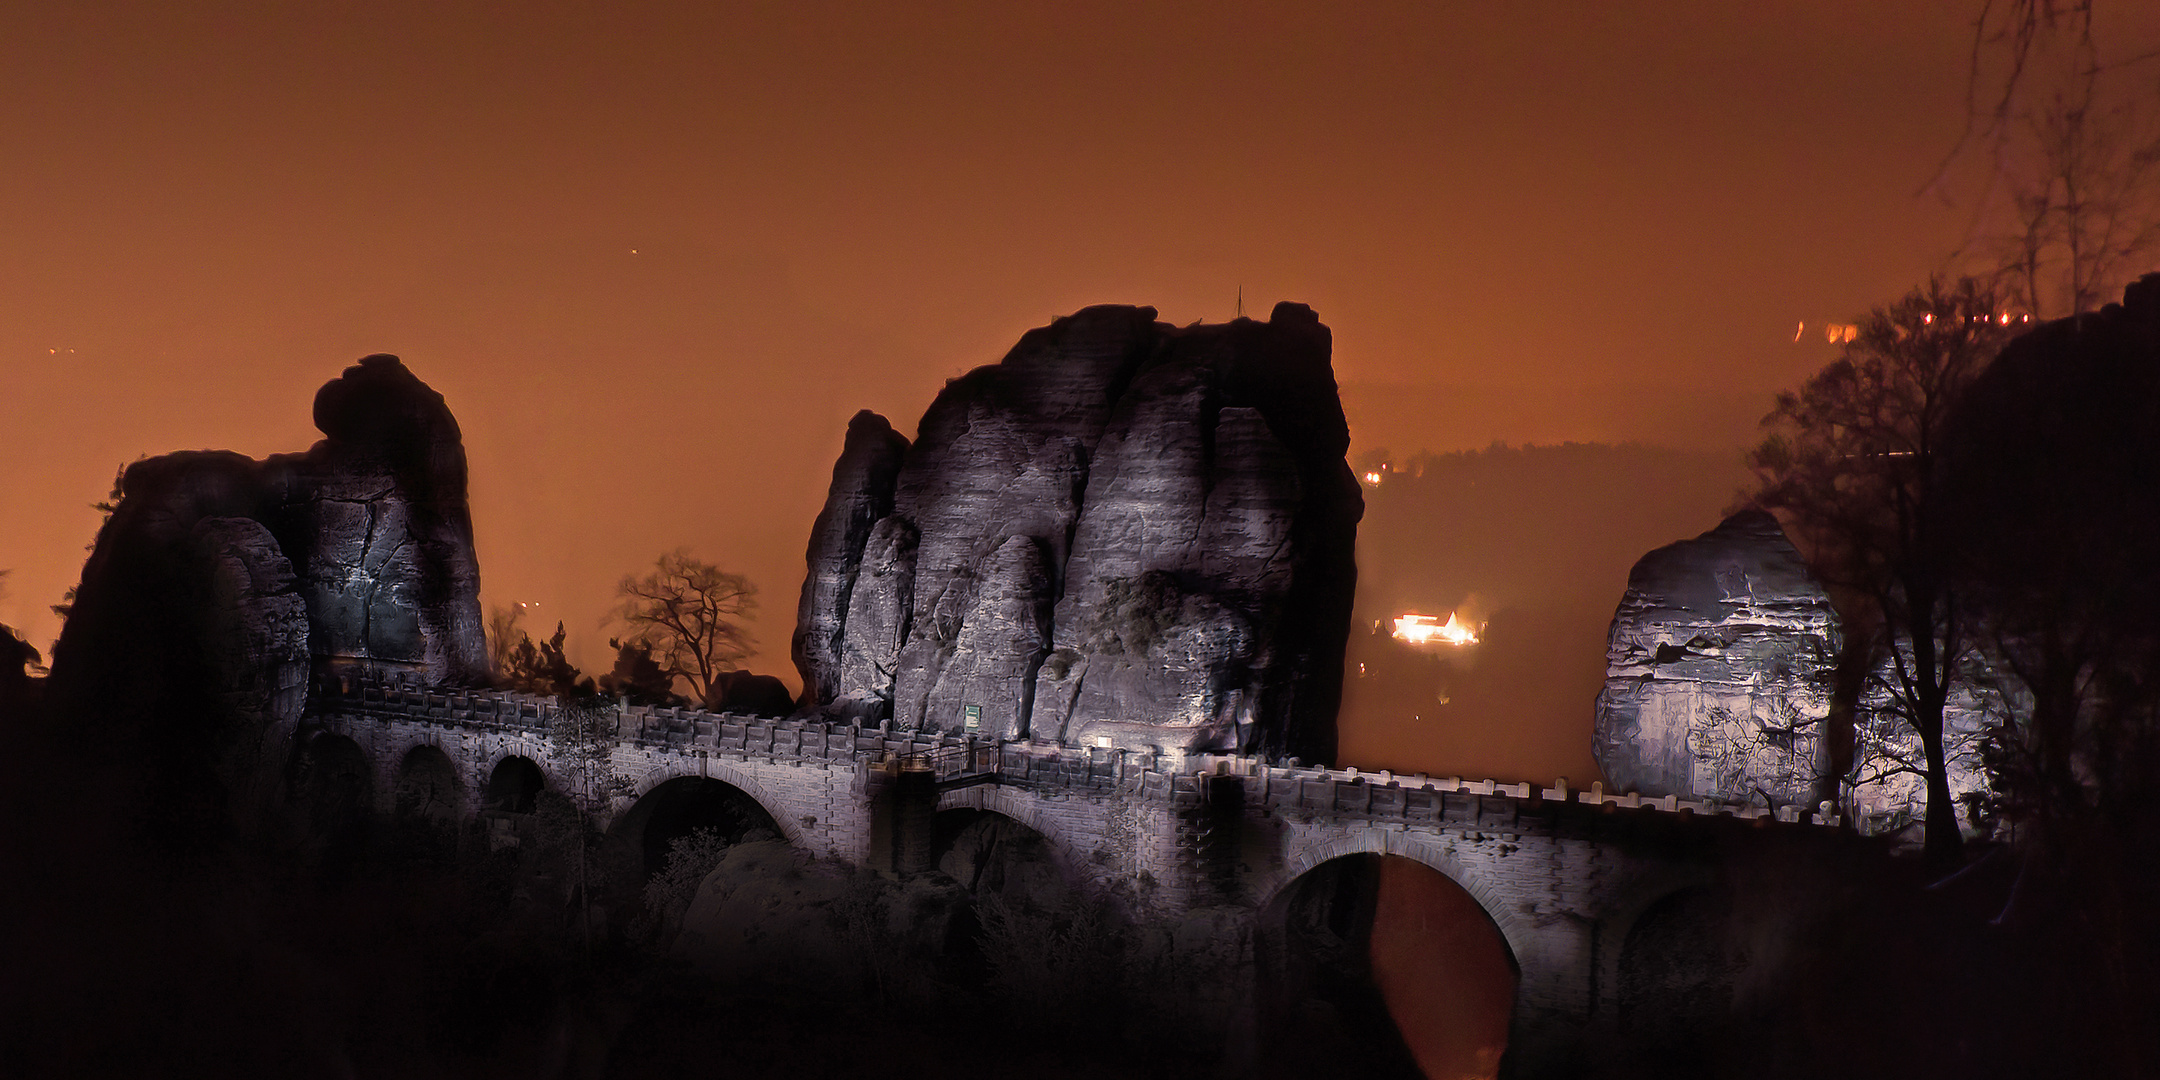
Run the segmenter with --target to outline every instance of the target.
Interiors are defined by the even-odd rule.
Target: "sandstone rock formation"
[[[1146,307],[1095,306],[1028,333],[1003,361],[951,381],[925,414],[912,447],[871,418],[857,417],[810,547],[795,659],[805,681],[805,705],[866,722],[890,717],[899,727],[1019,735],[1130,747],[1231,748],[1316,761],[1331,759],[1362,497],[1343,457],[1349,438],[1330,366],[1331,334],[1305,306],[1284,303],[1267,320],[1171,328]],[[889,514],[875,482],[894,455]]]
[[[1774,518],[1759,510],[1734,515],[1708,534],[1652,551],[1636,564],[1610,630],[1607,681],[1597,700],[1593,752],[1608,781],[1616,790],[1740,803],[1811,806],[1828,792],[1821,787],[1830,770],[1825,728],[1842,637],[1837,614]]]
[[[308,612],[292,566],[263,525],[245,517],[204,518],[193,530],[196,550],[208,575],[207,604],[202,613],[201,642],[210,686],[219,693],[218,711],[232,718],[240,738],[225,772],[263,782],[283,763],[286,744],[299,724],[306,701],[310,672]],[[256,790],[254,798],[269,798],[270,790]]]
[[[315,656],[334,666],[392,666],[414,671],[430,683],[478,682],[489,674],[478,596],[478,573],[466,494],[466,463],[459,428],[442,398],[390,355],[366,357],[317,393],[313,419],[327,437],[303,455],[274,457],[268,465],[269,524],[296,565],[308,604]]]
[[[1927,800],[1922,744],[1887,688],[1898,683],[1894,659],[1879,655],[1865,675],[1852,679],[1851,732],[1840,735],[1831,728],[1844,638],[1841,620],[1774,519],[1758,510],[1731,517],[1710,534],[1654,551],[1637,563],[1611,629],[1607,683],[1597,700],[1594,754],[1614,789],[1723,802],[1807,806],[1833,798],[1864,835],[1918,834]],[[2006,696],[2016,691],[1977,655],[1965,658],[1944,711],[1948,785],[1960,805],[1989,789],[1980,750],[1986,732],[2014,711]],[[1849,763],[1837,777],[1833,741],[1851,738]],[[1959,821],[1969,835],[1977,830],[1962,812]]]
[[[182,452],[137,462],[124,471],[119,502],[98,536],[55,653],[49,689],[56,713],[101,729],[104,740],[136,741],[149,783],[205,814],[247,813],[284,765],[313,674],[357,666],[389,666],[439,683],[479,681],[488,675],[459,430],[441,399],[391,356],[371,356],[322,389],[315,416],[327,437],[306,453],[260,461],[223,451]]]
[[[835,466],[829,497],[812,530],[807,557],[811,570],[799,606],[793,653],[805,679],[804,700],[829,701],[836,695],[840,668],[841,629],[847,619],[850,599],[871,529],[892,512],[894,480],[909,443],[884,418],[864,409],[850,421],[843,453]],[[814,675],[824,681],[814,685],[807,681]]]

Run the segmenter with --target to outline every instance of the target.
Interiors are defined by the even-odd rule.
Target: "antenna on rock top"
[[[1236,317],[1243,318],[1242,293],[1242,287],[1240,283],[1237,290],[1236,313]]]

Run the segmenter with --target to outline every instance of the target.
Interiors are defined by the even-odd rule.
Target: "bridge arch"
[[[681,766],[661,766],[648,770],[633,786],[629,804],[621,809],[609,826],[611,833],[624,823],[646,797],[662,786],[679,779],[707,779],[726,784],[743,794],[761,810],[779,834],[797,849],[808,852],[817,850],[800,821],[786,812],[786,804],[775,796],[750,773],[725,761],[709,758],[701,759],[696,772]]]
[[[1260,904],[1253,915],[1254,1055],[1277,1066],[1265,1074],[1491,1075],[1509,1044],[1523,1008],[1522,952],[1507,939],[1489,897],[1475,896],[1459,874],[1433,864],[1445,850],[1406,851],[1403,844],[1366,842],[1344,837],[1307,849]]]
[[[1347,856],[1365,854],[1406,857],[1437,871],[1468,893],[1499,931],[1511,961],[1519,967],[1523,957],[1534,955],[1535,929],[1523,920],[1485,879],[1441,847],[1414,836],[1382,829],[1357,829],[1329,841],[1303,846],[1287,859],[1281,873],[1262,891],[1256,911],[1268,911],[1307,873],[1325,863]]]
[[[1595,958],[1598,992],[1590,1005],[1591,1013],[1607,1026],[1617,1023],[1622,1004],[1621,987],[1623,956],[1628,938],[1646,914],[1677,895],[1715,886],[1716,876],[1709,868],[1697,865],[1666,865],[1639,871],[1614,890],[1614,895],[1623,899],[1603,916],[1598,925],[1599,946]]]
[[[526,755],[513,753],[498,758],[490,768],[488,779],[483,787],[482,810],[528,815],[535,810],[538,795],[547,789],[547,776],[536,761]]]
[[[409,747],[399,761],[392,791],[392,811],[393,815],[455,822],[466,816],[466,785],[455,760],[437,745],[422,742]]]
[[[1041,835],[1053,866],[1063,881],[1078,892],[1086,893],[1097,883],[1095,878],[1076,872],[1083,853],[1078,849],[1067,831],[1054,816],[1044,812],[1029,795],[990,785],[981,785],[941,794],[935,811],[941,819],[950,811],[971,810],[1002,816]]]
[[[1615,944],[1614,1021],[1625,1038],[1663,1060],[1695,1070],[1704,1066],[1700,1034],[1706,1026],[1718,1028],[1732,1006],[1735,988],[1750,960],[1746,945],[1731,937],[1732,896],[1714,884],[1700,884],[1665,892],[1642,906]]]
[[[610,822],[607,836],[636,881],[641,883],[666,867],[672,842],[702,829],[711,829],[731,844],[760,829],[779,835],[776,820],[752,796],[724,780],[694,775],[679,775],[652,787]]]
[[[353,739],[333,731],[319,731],[295,747],[288,773],[288,796],[302,814],[309,844],[326,846],[327,850],[349,853],[365,831],[376,809],[377,789],[367,755]]]

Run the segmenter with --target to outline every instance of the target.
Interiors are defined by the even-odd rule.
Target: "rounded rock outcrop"
[[[1814,805],[1829,769],[1825,729],[1842,638],[1837,612],[1773,516],[1753,509],[1734,515],[1706,534],[1652,551],[1635,565],[1610,630],[1607,680],[1597,699],[1593,753],[1610,784],[1619,791],[1757,805]]]

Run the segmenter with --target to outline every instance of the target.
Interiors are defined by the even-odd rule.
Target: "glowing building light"
[[[1407,643],[1417,645],[1437,643],[1460,647],[1478,644],[1482,625],[1473,627],[1460,621],[1458,615],[1452,612],[1443,623],[1438,617],[1411,613],[1407,613],[1394,619],[1392,636]]]
[[[1382,483],[1383,477],[1383,473],[1376,471],[1369,471],[1363,474],[1364,481],[1371,486],[1377,487]]]

